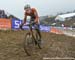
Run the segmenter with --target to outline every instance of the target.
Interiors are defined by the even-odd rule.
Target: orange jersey
[[[38,18],[38,14],[35,8],[31,8],[31,13],[29,13],[25,12],[25,21],[28,15],[29,16],[31,17],[31,20],[35,20],[38,21],[39,19]]]

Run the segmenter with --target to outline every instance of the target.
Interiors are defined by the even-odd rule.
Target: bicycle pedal
[[[37,40],[39,41],[37,42],[41,44],[41,40]]]

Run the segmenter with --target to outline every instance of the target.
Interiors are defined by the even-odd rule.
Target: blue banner
[[[22,20],[20,20],[12,19],[12,29],[19,29],[19,27],[22,22]],[[40,25],[40,30],[46,32],[50,32],[50,26],[46,26]],[[27,26],[23,26],[23,30],[24,29],[26,30],[30,28]]]
[[[40,25],[40,30],[46,32],[50,32],[50,26],[46,26]]]
[[[12,19],[12,29],[19,29],[19,27],[22,22],[22,20],[20,20]]]

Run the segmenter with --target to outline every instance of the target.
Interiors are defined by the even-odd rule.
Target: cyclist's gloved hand
[[[25,30],[22,28],[23,24],[22,24],[18,27],[22,30]]]

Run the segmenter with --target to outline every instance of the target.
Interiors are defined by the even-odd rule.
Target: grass
[[[71,37],[63,35],[58,35],[51,33],[41,32],[42,36],[43,44],[43,49],[40,50],[38,49],[37,53],[29,57],[27,56],[23,49],[23,44],[22,46],[24,35],[24,33],[25,35],[27,31],[0,31],[0,60],[43,60],[44,57],[51,57],[49,58],[54,57],[75,57],[75,38],[73,37]]]

